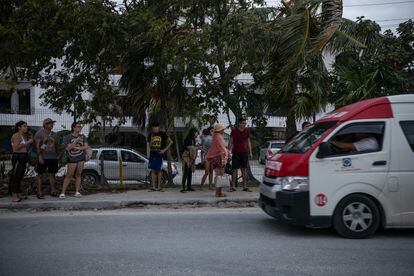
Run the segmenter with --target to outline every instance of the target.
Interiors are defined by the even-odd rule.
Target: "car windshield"
[[[288,143],[284,146],[280,152],[289,153],[304,153],[324,134],[338,122],[336,121],[332,121],[330,122],[326,122],[313,125],[300,132]]]

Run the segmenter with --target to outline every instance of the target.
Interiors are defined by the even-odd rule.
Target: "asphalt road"
[[[144,210],[126,210],[97,212],[0,213],[0,275],[273,275],[414,275],[414,230],[400,230],[382,231],[370,239],[360,240],[349,240],[338,237],[330,230],[320,230],[292,227],[282,225],[255,208],[245,209]]]

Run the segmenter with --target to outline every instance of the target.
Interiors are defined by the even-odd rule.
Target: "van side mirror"
[[[319,158],[323,158],[327,156],[331,155],[335,152],[332,150],[332,146],[331,143],[327,142],[323,142],[319,145],[318,150],[316,157]]]

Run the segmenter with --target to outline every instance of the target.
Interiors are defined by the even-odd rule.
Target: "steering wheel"
[[[343,152],[340,148],[329,141],[330,148],[332,152],[338,154],[342,154]]]

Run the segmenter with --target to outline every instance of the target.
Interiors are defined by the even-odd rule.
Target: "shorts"
[[[75,160],[71,160],[69,159],[68,158],[67,163],[76,164],[80,162],[84,162],[87,161],[83,158],[84,159],[73,161]]]
[[[44,159],[44,163],[42,164],[38,163],[36,169],[37,174],[41,175],[46,173],[46,171],[50,174],[56,174],[58,171],[58,160],[56,159]]]
[[[234,169],[247,168],[248,164],[248,153],[246,152],[233,152],[232,159],[232,168]]]
[[[163,160],[163,158],[161,157],[150,157],[149,160],[148,168],[154,171],[158,171],[157,172],[161,171]]]

